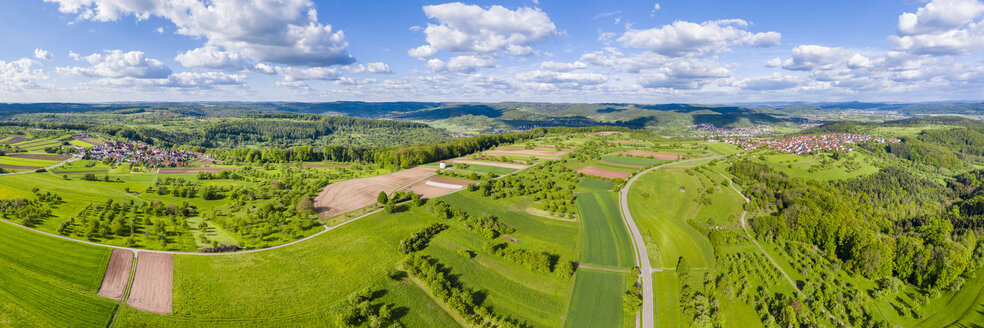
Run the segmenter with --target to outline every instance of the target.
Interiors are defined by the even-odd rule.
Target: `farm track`
[[[740,221],[742,229],[745,233],[747,238],[753,242],[760,251],[781,274],[793,289],[799,294],[802,299],[810,301],[809,300],[808,296],[803,293],[794,281],[782,268],[764,249],[751,234],[748,229],[746,223],[746,218],[747,210],[744,210],[740,217]],[[728,177],[720,173],[719,174],[729,182],[729,186],[747,203],[751,200],[735,187],[733,181]],[[828,312],[825,308],[821,308],[821,312],[827,315],[829,318],[843,327],[845,324]]]
[[[42,168],[44,169],[50,173],[50,170],[71,162],[73,162],[82,159],[81,157],[73,157],[68,159],[67,159],[47,167]],[[36,169],[35,170],[21,171],[23,172],[6,173],[0,174],[0,176],[11,175],[15,175],[35,173]]]
[[[5,223],[13,225],[20,228],[29,230],[52,237],[91,245],[127,250],[134,252],[180,255],[213,256],[224,256],[263,252],[286,247],[301,243],[308,240],[366,217],[377,214],[385,209],[379,209],[330,227],[326,226],[325,230],[318,232],[307,237],[283,244],[265,248],[232,252],[220,253],[182,252],[172,251],[149,250],[117,246],[104,244],[81,240],[59,235],[24,226],[2,218],[0,220]],[[496,179],[501,178],[523,171],[522,169],[509,174],[501,176]],[[399,204],[409,203],[406,201]],[[451,193],[460,191],[466,189],[462,189]]]
[[[642,273],[639,279],[642,291],[643,301],[643,306],[641,310],[641,315],[637,314],[637,327],[648,328],[654,327],[654,307],[652,278],[653,270],[649,263],[649,258],[645,243],[628,207],[628,194],[631,186],[638,178],[647,173],[671,164],[678,164],[686,162],[711,159],[723,158],[725,156],[714,156],[702,158],[692,159],[668,163],[653,167],[631,177],[624,187],[619,191],[619,205],[624,222],[630,234],[636,253],[636,263]]]

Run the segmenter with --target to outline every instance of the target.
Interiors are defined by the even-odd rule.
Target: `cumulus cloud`
[[[587,53],[581,56],[580,61],[618,71],[633,73],[638,73],[645,69],[660,67],[670,61],[670,57],[663,56],[652,52],[646,52],[629,56],[625,56],[621,51],[613,47],[606,47],[604,50]]]
[[[85,84],[105,87],[128,88],[135,88],[154,89],[158,88],[189,89],[207,90],[212,89],[217,86],[240,86],[245,84],[246,80],[246,76],[241,74],[231,74],[220,72],[183,72],[170,75],[164,78],[151,78],[153,79],[129,77],[130,76],[97,79]]]
[[[313,2],[309,0],[212,0],[208,1],[190,0],[177,1],[161,0],[44,0],[58,3],[60,12],[78,15],[79,19],[99,21],[118,21],[122,16],[132,15],[140,19],[148,19],[151,15],[168,19],[178,27],[175,33],[206,39],[206,46],[220,47],[228,51],[238,53],[261,62],[319,67],[350,64],[355,61],[346,51],[348,44],[342,31],[336,31],[329,25],[320,23]]]
[[[57,72],[68,75],[80,75],[92,77],[117,78],[122,78],[126,77],[142,79],[160,79],[167,78],[173,72],[160,61],[155,59],[149,58],[141,51],[136,51],[124,52],[120,50],[107,50],[102,53],[95,53],[91,55],[83,57],[76,57],[89,63],[90,67],[58,67]]]
[[[763,91],[772,90],[781,90],[790,89],[798,86],[805,82],[805,78],[787,75],[782,75],[777,73],[770,76],[765,76],[747,79],[743,80],[738,83],[741,88],[747,90]]]
[[[514,55],[530,55],[533,51],[531,46],[557,34],[556,27],[545,12],[537,8],[524,7],[513,10],[496,5],[487,8],[455,2],[446,4],[425,6],[423,8],[425,14],[428,18],[436,20],[437,24],[429,23],[423,31],[426,37],[427,44],[410,50],[409,54],[414,57],[425,58],[434,56],[439,49],[457,53],[466,53],[484,55],[493,55],[499,53],[506,53]]]
[[[790,70],[803,71],[830,68],[836,64],[843,62],[851,54],[848,50],[838,47],[829,47],[817,45],[802,45],[795,47],[792,51],[792,57],[785,60],[782,64],[782,68]]]
[[[576,61],[571,63],[550,61],[545,61],[540,63],[540,67],[545,70],[557,72],[568,72],[579,69],[584,69],[588,65],[580,61]]]
[[[467,56],[456,56],[451,58],[446,62],[436,58],[429,59],[425,65],[435,72],[469,73],[476,71],[479,68],[489,68],[495,66],[495,59],[469,55]]]
[[[651,18],[652,17],[655,17],[657,10],[658,12],[661,8],[661,7],[659,3],[655,3],[650,13]]]
[[[782,64],[782,59],[777,57],[771,59],[766,62],[766,67],[770,67],[771,68],[776,67],[780,67]]]
[[[941,55],[963,55],[975,52],[984,48],[984,21],[976,20],[984,15],[984,3],[977,0],[934,0],[919,8],[916,13],[904,13],[898,17],[898,35],[891,37],[893,49],[918,54]]]
[[[27,58],[23,58],[18,60],[9,62],[0,60],[0,90],[9,91],[19,91],[25,89],[31,89],[40,87],[39,82],[49,78],[40,67],[40,63],[34,60]]]
[[[677,89],[697,89],[715,80],[730,77],[732,73],[730,69],[718,65],[714,62],[688,59],[670,62],[657,69],[645,72],[639,77],[639,82],[643,87],[656,89],[660,88]]]
[[[34,57],[37,59],[45,60],[49,60],[50,61],[53,57],[53,55],[49,52],[45,50],[38,48],[37,47],[34,51]]]
[[[372,62],[374,63],[361,64],[353,66],[348,66],[347,70],[352,73],[358,73],[381,74],[391,74],[392,71],[388,65],[384,63],[380,62]]]
[[[603,83],[607,81],[606,77],[600,74],[592,73],[583,73],[561,72],[536,70],[532,71],[520,73],[515,76],[517,80],[529,82],[556,84],[565,84],[573,86],[595,85]]]
[[[670,25],[647,29],[628,29],[617,41],[627,47],[651,50],[662,55],[677,57],[693,55],[701,56],[720,52],[728,49],[733,46],[746,45],[757,47],[773,46],[779,44],[781,34],[776,32],[753,33],[746,30],[748,23],[740,19],[729,19],[703,22],[699,24],[685,21],[676,21]]]
[[[238,53],[224,51],[213,45],[206,45],[206,46],[188,51],[178,55],[173,59],[186,67],[198,67],[214,69],[233,70],[243,70],[255,66],[250,63],[249,59]]]
[[[276,67],[276,72],[283,77],[283,82],[292,82],[310,80],[337,81],[343,76],[336,68],[316,67],[308,68],[286,67]]]

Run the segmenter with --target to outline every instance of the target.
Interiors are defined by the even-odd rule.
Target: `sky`
[[[536,102],[729,103],[797,101],[881,101],[886,102],[981,101],[984,87],[984,2],[978,0],[678,1],[596,1],[538,0],[453,2],[404,0],[19,0],[0,3],[0,102],[238,101],[438,101],[471,102],[528,101]]]

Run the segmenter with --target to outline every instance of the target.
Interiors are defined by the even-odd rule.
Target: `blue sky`
[[[764,1],[480,1],[458,2],[422,1],[198,0],[42,0],[0,2],[0,102],[87,101],[330,101],[343,100],[611,102],[665,103],[670,102],[715,103],[767,101],[931,101],[980,100],[984,84],[984,3],[978,0]]]

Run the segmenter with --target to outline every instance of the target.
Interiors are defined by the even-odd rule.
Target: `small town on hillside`
[[[832,134],[800,136],[780,139],[723,139],[722,141],[727,143],[736,145],[747,151],[747,150],[764,147],[784,152],[800,155],[822,151],[834,150],[837,151],[853,151],[852,145],[864,142],[891,143],[897,143],[901,141],[896,138],[879,138],[868,135],[861,134],[839,133]]]
[[[88,149],[78,147],[83,155],[83,158],[93,160],[103,160],[109,158],[117,162],[121,162],[136,163],[151,166],[168,167],[179,167],[183,166],[190,160],[202,158],[211,158],[211,154],[172,149],[170,150],[139,143],[109,141],[102,145],[94,146]]]

